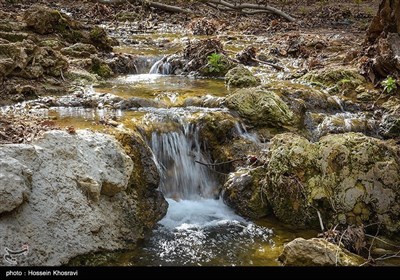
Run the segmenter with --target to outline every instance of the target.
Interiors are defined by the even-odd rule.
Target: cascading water
[[[149,72],[149,74],[158,74],[167,75],[171,74],[172,70],[172,68],[171,64],[167,61],[167,57],[165,57],[161,59],[154,63]]]
[[[176,199],[190,199],[209,198],[213,197],[214,192],[217,188],[217,184],[215,179],[208,168],[200,163],[204,163],[208,161],[200,149],[199,130],[194,124],[185,124],[180,131],[175,131],[164,133],[152,132],[151,147],[158,161],[159,166],[161,166],[161,177],[160,188],[166,197],[172,197]]]
[[[210,162],[206,152],[202,150],[199,129],[196,125],[186,121],[186,113],[180,114],[158,110],[159,114],[171,114],[167,117],[151,115],[147,120],[156,122],[161,131],[154,131],[149,142],[161,174],[160,189],[163,193],[169,205],[168,212],[153,232],[152,236],[145,241],[139,252],[140,258],[131,260],[136,264],[143,265],[205,265],[209,264],[218,265],[248,265],[252,263],[251,255],[262,246],[270,245],[271,230],[256,225],[238,216],[218,197],[219,183],[213,171],[207,166]],[[242,126],[238,125],[238,132],[243,133],[243,137],[249,137],[254,139]],[[247,260],[238,259],[238,255],[248,256]],[[166,131],[165,127],[172,127],[172,131]]]

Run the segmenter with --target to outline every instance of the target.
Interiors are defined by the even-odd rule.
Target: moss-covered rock
[[[290,125],[292,125],[294,121],[294,115],[287,105],[276,93],[259,88],[252,88],[248,89],[241,89],[226,97],[226,103],[227,107],[235,111],[252,125],[259,127],[265,126],[280,127]]]
[[[366,82],[365,78],[361,75],[360,75],[356,69],[346,68],[335,68],[331,69],[323,68],[325,69],[309,72],[300,79],[308,81],[317,86],[328,88],[331,94],[337,94],[348,95],[358,87]]]
[[[61,48],[61,52],[63,55],[67,55],[72,57],[83,58],[87,58],[91,56],[92,54],[96,54],[97,52],[96,48],[93,45],[89,44],[77,43],[73,45],[62,49]]]
[[[114,75],[113,71],[111,69],[108,65],[107,63],[96,57],[92,57],[92,64],[91,71],[96,74],[103,78],[109,78]]]
[[[97,49],[102,51],[109,52],[113,50],[113,40],[110,39],[104,29],[100,27],[94,27],[90,32],[89,37],[91,42]]]
[[[243,65],[239,65],[234,68],[228,71],[226,75],[225,76],[225,82],[228,87],[236,87],[240,88],[249,87],[254,87],[260,85],[261,83],[260,79],[252,74],[251,71],[244,66]]]
[[[400,194],[400,169],[399,148],[390,142],[386,142],[357,133],[350,133],[324,136],[316,143],[311,143],[306,139],[296,135],[289,133],[278,135],[272,139],[268,156],[269,160],[265,189],[268,200],[275,215],[282,221],[298,227],[312,226],[319,228],[317,209],[322,215],[323,221],[331,225],[338,223],[344,224],[358,224],[380,222],[384,231],[389,234],[400,232],[400,208],[399,204]]]
[[[226,75],[228,71],[234,67],[235,65],[233,62],[228,59],[225,55],[221,54],[216,54],[217,55],[219,56],[218,60],[213,62],[211,62],[209,56],[208,57],[208,62],[198,70],[199,72],[202,76],[217,77],[222,77]]]
[[[28,9],[24,15],[24,19],[26,23],[27,27],[40,34],[50,34],[56,32],[62,33],[71,30],[80,28],[80,24],[72,19],[66,14],[56,10],[50,8],[45,6],[35,5]]]
[[[284,265],[289,266],[358,266],[367,261],[361,257],[350,252],[336,245],[331,243],[324,239],[318,238],[307,239],[297,238],[285,245],[282,253],[278,258]]]
[[[262,189],[263,188],[261,179],[265,176],[266,169],[261,166],[256,168],[242,168],[230,174],[223,188],[222,196],[226,204],[235,210],[239,214],[243,216],[255,219],[261,218],[269,214],[270,210],[267,199]]]

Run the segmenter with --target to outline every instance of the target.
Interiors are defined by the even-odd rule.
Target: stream
[[[84,127],[108,114],[122,122],[124,126],[129,127],[131,123],[140,121],[153,129],[148,140],[149,146],[152,150],[161,177],[160,188],[169,205],[167,214],[156,226],[152,232],[132,250],[114,253],[98,253],[79,260],[77,264],[92,265],[154,266],[197,265],[275,265],[279,265],[277,258],[284,243],[298,236],[311,237],[316,235],[316,231],[293,231],[285,227],[275,220],[267,219],[262,222],[251,221],[239,216],[223,202],[219,195],[220,185],[215,172],[203,164],[211,163],[207,151],[203,150],[198,128],[192,120],[196,114],[207,114],[211,112],[228,112],[225,108],[217,107],[190,106],[184,102],[193,98],[205,97],[211,100],[225,96],[228,92],[222,80],[214,79],[197,79],[180,76],[170,76],[157,73],[142,74],[121,76],[100,86],[91,88],[92,94],[103,94],[110,93],[123,98],[137,97],[158,101],[160,106],[148,106],[126,111],[117,110],[76,108],[71,110],[64,108],[52,108],[52,114],[56,116],[58,122],[66,121],[80,127]],[[261,146],[257,136],[246,131],[242,123],[238,120],[236,134]]]

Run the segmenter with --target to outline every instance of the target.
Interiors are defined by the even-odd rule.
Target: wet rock
[[[383,110],[384,108],[384,113],[381,120],[379,130],[379,134],[385,138],[396,138],[400,137],[400,103],[398,97],[390,97],[389,100],[382,104]]]
[[[157,167],[153,159],[153,154],[142,135],[136,131],[130,131],[126,132],[120,132],[115,135],[116,139],[121,143],[125,151],[132,160],[133,160],[135,168],[130,178],[127,192],[132,193],[138,196],[140,200],[139,208],[137,212],[135,213],[138,220],[143,224],[146,229],[152,229],[158,221],[164,217],[167,211],[168,205],[162,194],[158,189],[159,185],[160,177]]]
[[[267,199],[262,190],[262,179],[265,175],[266,171],[264,167],[258,167],[249,169],[247,168],[240,169],[230,174],[226,182],[223,187],[222,194],[225,203],[235,210],[239,214],[243,216],[255,219],[261,218],[269,214],[270,210]]]
[[[269,203],[276,217],[282,221],[298,227],[312,226],[319,227],[316,209],[321,212],[323,220],[326,224],[334,225],[338,223],[349,224],[368,224],[377,222],[382,223],[383,230],[389,235],[400,231],[400,225],[398,221],[400,211],[399,204],[400,167],[399,150],[393,143],[380,140],[356,133],[345,133],[347,134],[329,135],[322,137],[318,143],[311,143],[303,137],[293,134],[281,134],[272,139],[268,157],[269,162],[265,189]]]
[[[239,65],[234,68],[228,71],[226,75],[225,76],[225,82],[228,87],[228,88],[233,87],[237,87],[241,88],[248,87],[254,87],[260,85],[261,83],[260,79],[252,74],[252,72],[242,65]]]
[[[231,109],[236,111],[239,115],[253,125],[259,127],[265,126],[280,127],[292,124],[294,117],[293,113],[282,99],[278,95],[273,92],[258,88],[251,88],[247,89],[242,89],[226,97],[226,106]]]
[[[73,20],[66,14],[56,10],[54,10],[45,6],[35,5],[28,9],[24,15],[24,19],[28,28],[30,28],[36,32],[40,34],[50,34],[56,32],[66,32],[71,29],[79,29],[80,27],[79,23]]]
[[[126,54],[120,54],[116,55],[112,58],[108,60],[107,59],[107,63],[111,69],[115,74],[138,74],[138,70],[136,64],[136,60],[132,55]]]
[[[363,258],[337,246],[329,242],[324,239],[314,238],[306,240],[302,238],[297,238],[285,245],[282,254],[277,259],[287,266],[358,266],[366,261]]]
[[[89,44],[77,43],[73,45],[62,49],[61,48],[61,52],[63,55],[67,55],[72,57],[83,58],[87,58],[91,56],[92,54],[96,54],[97,52],[96,48],[93,45]]]
[[[310,82],[317,86],[321,86],[328,89],[329,93],[333,94],[337,94],[348,95],[354,91],[357,87],[367,82],[364,77],[360,75],[356,69],[344,68],[334,68],[332,69],[325,69],[313,71],[308,73],[302,77],[302,79]]]
[[[42,138],[31,145],[1,145],[0,150],[2,173],[1,182],[7,181],[7,185],[1,184],[3,194],[5,188],[10,199],[9,205],[1,203],[1,208],[7,206],[7,211],[26,201],[16,210],[2,214],[0,218],[0,247],[19,248],[21,243],[27,243],[32,249],[27,257],[18,259],[20,265],[58,265],[67,263],[69,259],[78,255],[101,250],[113,250],[127,248],[143,236],[143,232],[153,225],[165,214],[166,204],[161,195],[156,189],[159,177],[155,167],[151,169],[152,160],[150,152],[143,153],[148,148],[142,140],[137,140],[139,136],[130,134],[132,144],[129,151],[135,153],[135,157],[128,155],[114,137],[98,133],[77,130],[75,134],[59,131],[46,132]],[[31,176],[25,171],[31,170]],[[7,191],[12,187],[12,192]]]
[[[392,138],[399,137],[400,135],[400,115],[392,115],[388,114],[383,117],[380,126],[380,134],[386,138]]]
[[[22,164],[17,160],[13,158],[8,157],[0,158],[0,171],[1,169],[0,178],[0,214],[4,212],[9,212],[20,206],[22,203],[28,199],[29,194],[31,186],[31,172],[26,166]]]

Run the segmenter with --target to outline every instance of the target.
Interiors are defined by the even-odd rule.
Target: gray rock
[[[31,185],[31,173],[29,169],[17,160],[13,158],[7,157],[2,157],[0,160],[0,214],[4,212],[8,212],[13,210],[21,205],[28,197]]]
[[[131,178],[138,168],[144,168],[134,163],[114,137],[88,131],[77,131],[76,135],[61,131],[51,131],[44,134],[43,138],[31,145],[6,145],[0,146],[1,185],[1,201],[5,192],[11,198],[8,204],[1,203],[2,211],[15,210],[0,216],[0,251],[4,252],[5,247],[15,250],[20,249],[22,244],[28,244],[30,249],[28,254],[17,258],[18,265],[58,265],[67,263],[71,258],[81,254],[102,250],[112,250],[125,248],[143,236],[143,231],[148,227],[149,221],[157,221],[165,212],[165,207],[156,214],[150,213],[143,219],[140,209],[144,209],[142,203],[149,207],[157,208],[165,204],[152,186],[148,190],[145,198],[139,192],[138,187],[131,185]],[[144,182],[143,187],[148,186],[145,179],[137,179]],[[21,181],[20,187],[14,185]],[[2,184],[6,179],[7,185]]]

